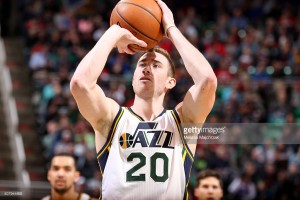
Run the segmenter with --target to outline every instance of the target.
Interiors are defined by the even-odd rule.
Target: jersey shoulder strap
[[[103,174],[108,157],[112,140],[114,136],[116,129],[117,126],[124,112],[124,108],[120,107],[118,112],[114,119],[112,124],[107,138],[105,143],[101,149],[97,154],[97,159],[98,161],[101,174],[103,175]]]

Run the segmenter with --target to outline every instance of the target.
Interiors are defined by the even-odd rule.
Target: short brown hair
[[[139,59],[144,55],[147,53],[152,52],[156,52],[161,54],[166,57],[169,63],[170,67],[168,71],[168,75],[173,78],[175,75],[175,66],[171,58],[169,53],[164,49],[158,46],[155,46],[155,47],[149,50],[144,52],[140,55]]]
[[[201,185],[200,184],[200,181],[204,179],[209,177],[213,177],[219,180],[220,185],[222,189],[223,182],[222,184],[222,180],[218,172],[214,170],[207,169],[202,171],[198,174],[197,181],[197,186]]]

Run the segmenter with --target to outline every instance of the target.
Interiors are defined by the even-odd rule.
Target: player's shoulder
[[[50,196],[49,195],[44,197],[40,200],[50,200]]]
[[[80,196],[80,200],[96,200],[96,198],[93,198],[89,196],[89,195],[85,193],[81,193]]]

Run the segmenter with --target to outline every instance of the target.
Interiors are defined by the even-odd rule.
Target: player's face
[[[156,95],[160,95],[170,89],[174,87],[176,83],[175,79],[168,76],[169,67],[169,63],[166,57],[159,53],[155,52],[149,52],[142,56],[138,62],[136,69],[133,76],[133,83],[132,81],[133,88],[136,94],[140,94],[146,95],[150,97]]]
[[[223,194],[222,187],[221,189],[220,183],[218,179],[214,177],[207,177],[207,178],[200,180],[200,182],[197,188],[195,188],[195,196],[196,196],[198,200],[219,200],[222,198]]]
[[[64,156],[58,156],[53,158],[51,163],[51,167],[48,172],[48,179],[50,183],[52,188],[58,193],[62,194],[66,192],[71,189],[74,183],[79,177],[79,173],[80,172],[76,171],[74,159],[72,157]]]

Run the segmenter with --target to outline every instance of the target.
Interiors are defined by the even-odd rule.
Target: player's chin
[[[55,187],[58,188],[65,188],[66,186],[66,182],[64,181],[55,181]]]
[[[56,184],[55,187],[57,190],[64,190],[66,187],[66,185],[64,184]]]
[[[137,95],[137,93],[140,94],[147,94],[151,93],[152,94],[154,90],[154,84],[152,83],[150,83],[150,81],[145,82],[147,83],[139,81],[138,82],[134,87],[134,90]]]
[[[62,194],[63,194],[68,190],[66,186],[60,187],[62,186],[55,186],[54,189],[57,193]]]
[[[148,83],[142,82],[141,81],[137,84],[139,85],[135,87],[135,92],[138,93],[144,93],[151,92],[153,89],[153,87],[151,83]]]
[[[145,86],[146,87],[141,87],[140,90],[139,89],[136,93],[137,96],[144,98],[147,98],[145,99],[153,97],[153,89],[149,87]]]
[[[215,198],[213,197],[207,197],[206,200],[215,200]]]

